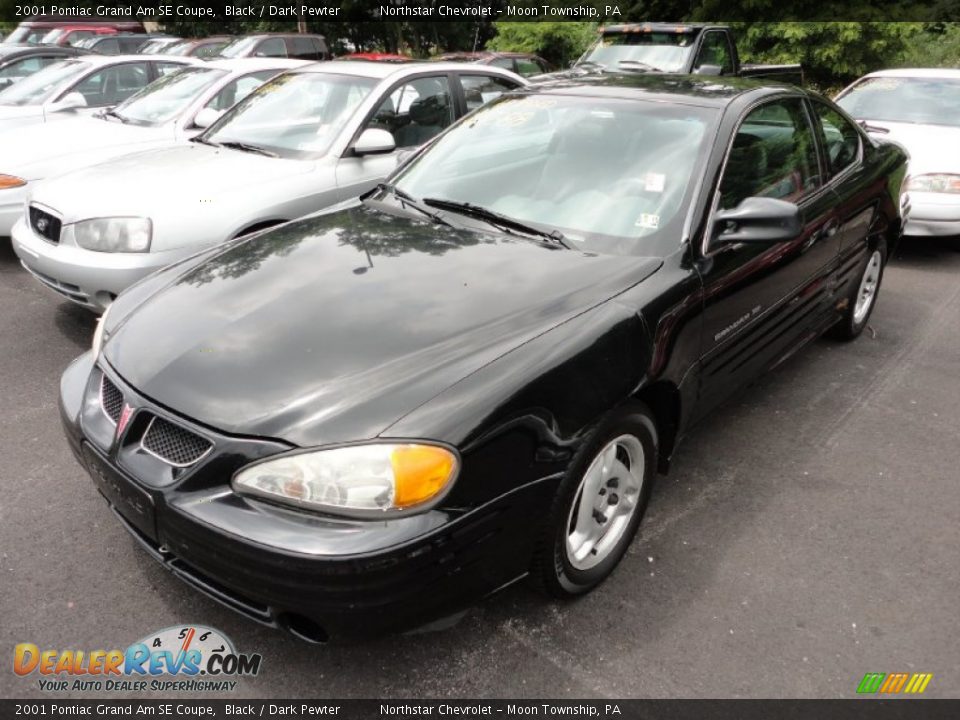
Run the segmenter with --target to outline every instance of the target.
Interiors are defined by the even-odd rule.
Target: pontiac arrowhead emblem
[[[129,422],[135,409],[125,403],[117,423],[116,434],[116,438],[120,438]]]

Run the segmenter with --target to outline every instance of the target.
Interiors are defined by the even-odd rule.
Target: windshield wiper
[[[636,60],[625,59],[618,62],[618,67],[627,66],[627,69],[660,72],[659,68],[644,62]]]
[[[417,211],[428,218],[436,224],[442,224],[448,226],[452,226],[450,222],[445,219],[438,213],[434,212],[420,204],[417,200],[404,191],[397,188],[392,184],[381,182],[375,188],[361,196],[360,200],[365,200],[375,193],[380,192],[386,192],[392,194],[404,208],[409,207]]]
[[[208,145],[214,147],[219,147],[219,145],[205,138],[201,135],[191,137],[188,141]]]
[[[276,158],[277,154],[262,147],[237,141],[225,141],[218,144],[223,147],[259,154],[264,156]]]
[[[563,233],[556,229],[548,231],[539,229],[507,216],[486,208],[469,203],[435,198],[424,198],[423,203],[429,206],[452,211],[465,216],[481,220],[493,226],[514,234],[520,233],[537,237],[567,249],[572,249],[566,241]]]

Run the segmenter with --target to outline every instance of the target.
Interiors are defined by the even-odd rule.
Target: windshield
[[[836,102],[856,119],[906,123],[941,125],[960,127],[960,78],[875,77],[863,79]]]
[[[667,72],[676,72],[683,69],[688,52],[693,44],[693,36],[681,33],[668,33],[647,32],[639,33],[605,34],[595,44],[581,59],[578,64],[586,62],[598,64],[606,68],[615,69],[625,61],[647,65],[658,71]]]
[[[114,114],[129,122],[142,125],[159,125],[174,119],[184,112],[197,97],[219,79],[227,74],[226,70],[198,67],[190,67],[167,75],[157,80],[116,108]]]
[[[256,147],[287,158],[309,158],[322,156],[360,104],[377,84],[375,79],[328,73],[284,74],[267,83],[249,96],[226,115],[203,136],[203,140],[220,144],[233,142]]]
[[[41,70],[0,92],[0,105],[16,105],[21,106],[42,104],[51,98],[66,83],[82,74],[92,67],[90,63],[77,60],[68,60],[50,66]]]
[[[228,43],[221,49],[219,54],[224,57],[244,57],[250,52],[259,40],[259,37],[246,37],[239,38]]]
[[[436,141],[429,149],[395,178],[396,187],[414,198],[469,202],[545,231],[560,230],[568,243],[580,248],[623,254],[651,254],[677,247],[695,179],[707,150],[707,129],[714,123],[716,112],[703,108],[645,101],[557,96],[507,96],[481,108]]]

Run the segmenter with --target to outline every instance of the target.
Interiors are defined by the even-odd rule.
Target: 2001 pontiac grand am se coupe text
[[[906,159],[901,149],[872,140],[832,103],[798,89],[706,78],[603,75],[558,82],[508,94],[467,117],[356,204],[223,245],[152,276],[119,296],[101,322],[93,350],[72,363],[61,380],[61,413],[72,448],[125,525],[155,559],[205,593],[258,621],[280,625],[307,639],[413,627],[456,611],[532,570],[554,595],[588,592],[615,568],[638,528],[657,469],[664,470],[681,434],[702,413],[827,329],[848,340],[861,332],[875,303],[887,252],[901,230],[899,197]]]

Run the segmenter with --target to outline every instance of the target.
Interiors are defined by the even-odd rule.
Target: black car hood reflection
[[[640,282],[660,267],[659,259],[602,255],[547,247],[528,240],[445,227],[360,207],[297,222],[232,246],[174,279],[120,323],[105,346],[104,356],[129,383],[160,404],[222,431],[283,439],[301,446],[370,438],[456,382],[523,343]]]

